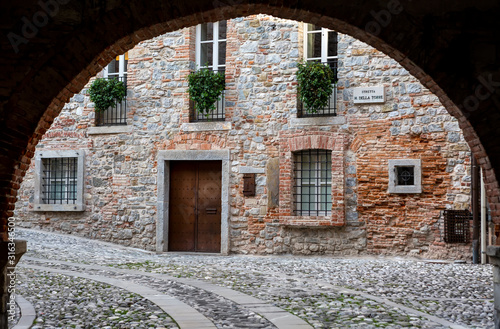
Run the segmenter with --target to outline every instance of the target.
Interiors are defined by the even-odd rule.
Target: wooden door
[[[221,236],[221,161],[170,161],[170,193],[169,212],[169,251],[177,251],[220,252]]]

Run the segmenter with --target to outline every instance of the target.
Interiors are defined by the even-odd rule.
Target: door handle
[[[216,215],[217,213],[217,208],[206,208],[206,214],[209,215]]]

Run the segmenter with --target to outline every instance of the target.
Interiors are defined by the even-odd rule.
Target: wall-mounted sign
[[[385,103],[385,97],[384,86],[378,86],[376,87],[358,87],[353,89],[353,100],[355,104],[372,103]]]

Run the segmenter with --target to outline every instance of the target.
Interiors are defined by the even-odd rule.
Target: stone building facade
[[[223,120],[196,121],[187,92],[187,75],[197,67],[200,27],[187,28],[144,41],[128,52],[126,125],[96,125],[96,116],[86,88],[72,98],[46,133],[21,187],[15,212],[18,225],[79,235],[157,251],[181,250],[216,251],[221,253],[350,255],[357,254],[415,255],[438,258],[470,258],[470,243],[445,243],[443,212],[448,209],[468,209],[470,198],[470,152],[455,119],[449,115],[438,99],[396,62],[375,49],[347,35],[337,34],[335,43],[338,80],[336,87],[335,115],[304,117],[297,102],[297,63],[304,59],[309,49],[307,26],[301,23],[262,15],[227,20],[225,35],[218,42],[220,59],[225,48],[224,68],[226,80]],[[51,159],[75,158],[74,195],[81,194],[80,204],[71,209],[66,205],[44,205],[42,178]],[[199,209],[202,199],[188,206],[182,200],[182,187],[192,183],[197,194],[210,194],[217,188],[216,205]],[[194,228],[187,231],[175,221],[177,216],[194,212],[201,217],[216,215],[215,221],[205,227],[195,218]],[[353,101],[357,90],[382,87],[384,99],[382,103],[361,103]],[[400,169],[412,168],[412,184],[417,190],[398,192]],[[188,246],[174,239],[186,235],[194,235]],[[212,179],[202,192],[203,174]],[[322,30],[321,35],[334,35]]]

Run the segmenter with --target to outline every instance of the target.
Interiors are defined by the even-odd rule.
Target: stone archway
[[[201,0],[188,3],[155,1],[151,2],[131,1],[127,5],[94,3],[72,3],[65,0],[53,0],[41,1],[25,0],[8,6],[4,12],[13,12],[2,29],[6,37],[2,41],[3,71],[1,101],[2,111],[0,142],[4,151],[0,154],[0,201],[2,232],[6,232],[6,219],[12,215],[16,192],[33,154],[35,145],[60,111],[64,103],[75,93],[114,56],[131,48],[140,41],[167,32],[206,21],[212,21],[256,13],[263,13],[296,20],[311,22],[349,34],[381,50],[399,62],[437,96],[452,115],[458,118],[465,137],[486,173],[488,195],[495,219],[500,217],[497,180],[495,170],[500,167],[500,155],[496,141],[499,133],[492,129],[500,120],[494,109],[497,103],[495,74],[499,72],[500,62],[494,55],[497,43],[493,36],[500,27],[492,14],[500,9],[499,5],[479,1],[472,9],[467,3],[449,1],[448,6],[424,2],[416,3],[393,1],[383,6],[375,1],[347,4],[341,1],[318,1],[308,4],[268,1],[261,2],[233,0],[227,2]]]
[[[126,51],[139,42],[164,33],[200,23],[259,13],[313,23],[351,35],[382,51],[397,61],[437,96],[451,114],[456,117],[473,152],[486,173],[487,192],[494,220],[500,223],[500,204],[497,172],[500,168],[500,132],[496,128],[500,123],[498,89],[500,78],[500,58],[495,54],[500,43],[497,37],[500,27],[497,15],[500,10],[500,4],[483,0],[476,1],[473,6],[466,1],[417,2],[393,0],[389,2],[325,0],[309,2],[230,0],[150,1],[131,0],[126,3],[97,1],[71,2],[67,0],[21,0],[4,5],[1,30],[4,37],[0,39],[2,74],[0,85],[0,201],[0,230],[3,240],[7,238],[7,220],[13,213],[17,191],[33,155],[35,146],[69,98],[75,93],[113,57]]]

